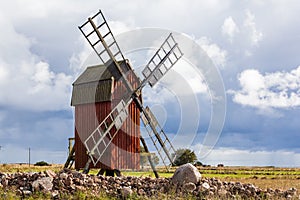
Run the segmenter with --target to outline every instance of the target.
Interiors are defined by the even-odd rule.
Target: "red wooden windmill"
[[[86,174],[90,168],[100,168],[101,173],[106,171],[106,174],[113,175],[115,169],[139,169],[140,157],[140,141],[148,155],[149,162],[156,176],[158,176],[150,156],[147,145],[140,133],[140,118],[141,118],[162,162],[166,166],[172,165],[175,158],[175,149],[153,114],[149,108],[142,105],[141,92],[143,87],[148,84],[152,87],[160,80],[183,55],[171,33],[166,39],[148,63],[142,72],[143,77],[140,79],[133,70],[128,60],[125,59],[101,11],[100,10],[97,14],[90,18],[79,28],[100,59],[103,64],[100,65],[88,67],[77,79],[73,84],[72,101],[72,106],[75,106],[75,143],[65,165],[66,168],[70,167],[75,160],[75,169],[83,169]]]

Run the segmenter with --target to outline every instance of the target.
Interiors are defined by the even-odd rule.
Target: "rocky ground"
[[[83,174],[77,171],[63,170],[57,174],[52,171],[48,171],[36,173],[18,173],[10,174],[0,173],[0,187],[3,191],[8,190],[13,190],[21,197],[32,196],[35,192],[46,193],[54,199],[61,199],[62,194],[71,194],[80,191],[88,191],[91,193],[97,194],[102,191],[108,194],[108,196],[124,199],[134,195],[136,196],[154,198],[159,195],[164,194],[166,198],[171,197],[193,197],[196,199],[300,199],[295,188],[284,191],[277,189],[271,189],[263,190],[251,184],[243,184],[239,182],[224,182],[214,178],[202,178],[199,180],[190,182],[186,181],[179,183],[174,183],[174,180],[170,178],[160,178],[156,179],[148,177],[108,177]]]

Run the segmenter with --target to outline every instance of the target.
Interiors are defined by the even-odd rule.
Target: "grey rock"
[[[3,178],[1,183],[4,188],[8,186],[8,179],[5,178],[4,180]]]
[[[292,200],[292,195],[288,194],[286,197],[286,199],[290,200],[291,198]]]
[[[68,177],[69,176],[65,173],[62,173],[59,175],[60,179],[67,179]]]
[[[286,191],[286,192],[288,195],[295,196],[297,193],[297,189],[295,188],[291,188]]]
[[[216,192],[218,188],[216,187],[218,186],[213,185],[210,187],[210,191]]]
[[[46,170],[45,172],[47,176],[52,178],[53,180],[56,176],[56,173],[51,170]]]
[[[124,187],[121,189],[121,193],[124,198],[126,198],[130,196],[130,194],[131,196],[133,192],[131,188],[129,187]]]
[[[29,190],[23,190],[22,193],[24,196],[29,196],[33,193]]]
[[[210,189],[210,185],[206,182],[204,182],[201,186],[202,189],[203,187],[203,190],[209,190]]]
[[[146,194],[145,193],[144,189],[140,188],[138,191],[138,194],[142,196]]]
[[[226,196],[228,194],[227,190],[223,189],[219,189],[221,190],[218,190],[218,194],[221,196]]]
[[[250,196],[254,194],[248,189],[245,190],[245,195]]]
[[[18,189],[16,192],[17,195],[22,196],[23,195],[22,190]]]
[[[64,180],[65,185],[67,186],[71,186],[73,183],[73,179],[69,177],[66,177],[68,178]]]
[[[52,198],[57,199],[59,198],[59,191],[57,190],[55,190],[52,192],[51,193]]]
[[[197,184],[200,180],[201,179],[201,175],[197,168],[196,167],[189,163],[187,163],[177,168],[171,180],[173,181],[171,182],[178,185],[182,185],[185,183],[191,182],[192,183]]]
[[[183,188],[185,191],[190,192],[194,191],[196,189],[196,185],[194,183],[190,182],[189,183],[185,183],[182,188]]]
[[[85,191],[87,189],[83,186],[77,185],[75,187],[76,190],[81,191]]]
[[[270,193],[274,193],[274,190],[271,188],[267,188],[267,192]]]
[[[52,178],[48,177],[44,177],[42,178],[41,178],[33,182],[32,185],[33,189],[36,191],[44,190],[45,191],[51,191],[53,186],[52,182]]]
[[[268,199],[272,197],[271,193],[267,192],[266,194],[265,192],[265,197]]]

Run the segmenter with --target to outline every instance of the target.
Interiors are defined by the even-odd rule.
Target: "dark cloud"
[[[73,117],[72,113],[67,111],[51,112],[35,112],[6,109],[5,112],[5,117],[1,121],[0,131],[1,143],[0,145],[5,146],[9,144],[17,146],[19,148],[33,147],[34,148],[49,150],[64,150],[67,143],[67,138],[73,136]]]

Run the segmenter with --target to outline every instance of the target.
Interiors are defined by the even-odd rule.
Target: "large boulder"
[[[201,177],[201,175],[197,168],[191,164],[189,163],[182,165],[176,169],[176,170],[171,180],[173,184],[182,185],[185,183],[189,183],[190,182],[196,184],[200,181]]]

